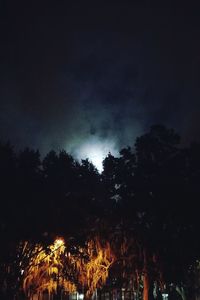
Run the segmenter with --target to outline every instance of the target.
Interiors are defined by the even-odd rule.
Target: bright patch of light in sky
[[[75,151],[74,152],[74,156],[79,160],[88,158],[90,162],[92,162],[99,172],[103,172],[103,167],[102,163],[104,159],[108,154],[109,152],[115,156],[119,153],[117,151],[115,148],[115,143],[111,141],[107,140],[102,141],[97,138],[92,138],[80,144],[77,150]]]

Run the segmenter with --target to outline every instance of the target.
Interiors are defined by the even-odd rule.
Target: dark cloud
[[[18,148],[27,145],[40,149],[44,153],[51,148],[59,149],[64,148],[75,153],[85,143],[99,141],[107,145],[111,142],[111,150],[134,144],[135,137],[143,132],[154,123],[163,123],[178,130],[183,136],[185,142],[199,138],[200,129],[199,120],[199,81],[200,53],[198,8],[191,4],[187,6],[167,3],[154,5],[136,2],[131,5],[127,0],[122,3],[110,2],[106,4],[88,5],[84,2],[71,5],[62,3],[44,5],[25,2],[21,5],[9,1],[1,10],[1,42],[0,57],[1,67],[0,76],[1,80],[0,87],[0,135],[3,140],[10,139]]]

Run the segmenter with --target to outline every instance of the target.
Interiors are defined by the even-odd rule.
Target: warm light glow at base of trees
[[[23,289],[26,295],[30,296],[35,294],[39,294],[45,292],[58,294],[61,291],[71,293],[76,292],[81,287],[83,288],[87,297],[91,296],[97,288],[101,286],[105,283],[109,273],[109,269],[115,259],[114,255],[111,250],[110,244],[108,242],[104,245],[102,245],[97,237],[92,241],[88,241],[84,247],[76,248],[73,254],[69,252],[68,248],[63,239],[56,239],[54,243],[45,248],[41,244],[36,244],[31,254],[27,253],[29,262],[23,273]]]

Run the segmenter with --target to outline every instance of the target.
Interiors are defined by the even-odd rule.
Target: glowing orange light
[[[41,245],[37,244],[29,261],[29,264],[23,274],[24,278],[23,283],[23,289],[28,296],[41,293],[48,291],[48,293],[57,293],[59,289],[71,293],[77,291],[77,286],[83,286],[88,297],[92,295],[96,289],[96,288],[101,286],[105,283],[108,276],[108,272],[115,259],[109,243],[102,245],[97,237],[95,239],[88,242],[84,248],[77,248],[76,254],[72,254],[67,250],[65,242],[62,238],[57,238],[54,242],[45,249]]]

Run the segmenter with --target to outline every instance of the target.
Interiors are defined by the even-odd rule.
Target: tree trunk
[[[143,300],[147,300],[150,298],[148,297],[149,291],[149,278],[147,273],[145,272],[143,279]]]
[[[147,264],[147,256],[145,248],[143,251],[144,262],[144,266],[143,270],[144,274],[143,279],[143,300],[149,300],[149,285],[150,287],[149,280],[148,272],[147,269],[148,271]]]

